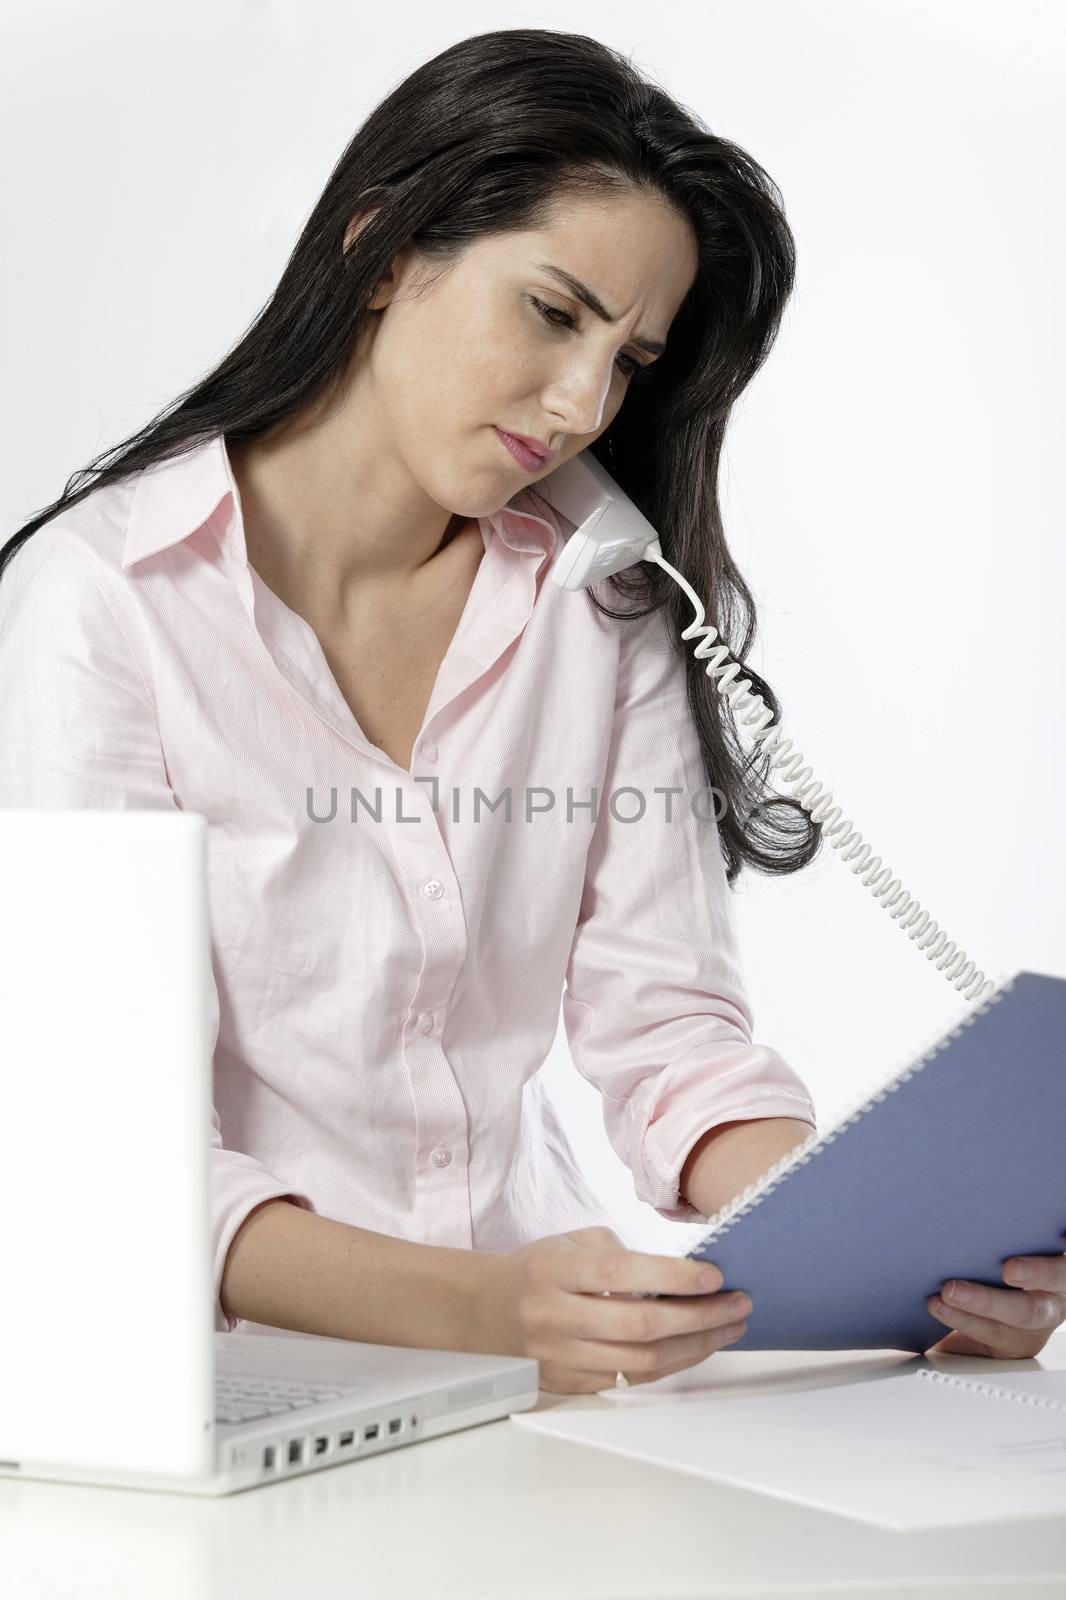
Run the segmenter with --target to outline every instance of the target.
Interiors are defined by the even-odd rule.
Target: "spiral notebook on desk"
[[[1066,1243],[1066,979],[1022,970],[1000,981],[982,1003],[970,1005],[944,1034],[871,1091],[823,1134],[813,1134],[709,1220],[708,1230],[685,1254],[715,1263],[723,1273],[723,1291],[743,1290],[753,1302],[746,1332],[729,1350],[887,1348],[923,1353],[950,1331],[926,1309],[926,1300],[951,1276],[1005,1288],[1001,1265],[1010,1255],[1063,1253]]]
[[[1005,1519],[1058,1516],[1066,1523],[1066,1369],[1001,1371],[991,1362],[988,1380],[925,1367],[889,1377],[767,1394],[700,1398],[696,1394],[661,1404],[627,1405],[629,1390],[617,1406],[515,1413],[510,1423],[563,1439],[898,1531],[981,1524]],[[742,1360],[726,1352],[733,1373]]]

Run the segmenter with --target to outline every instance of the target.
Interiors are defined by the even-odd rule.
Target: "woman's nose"
[[[547,398],[555,403],[546,406],[546,412],[560,418],[564,431],[571,436],[590,436],[602,431],[612,419],[612,370],[602,362],[585,355],[557,378]]]
[[[601,432],[610,422],[612,414],[601,384],[568,384],[564,392],[556,391],[554,406],[550,408],[553,415],[559,419],[560,430],[568,437],[589,437]]]

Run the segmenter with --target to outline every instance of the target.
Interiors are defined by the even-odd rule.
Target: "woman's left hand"
[[[1002,1272],[1005,1282],[1019,1286],[1001,1289],[966,1280],[946,1280],[941,1289],[941,1296],[930,1296],[926,1306],[937,1319],[956,1329],[924,1353],[980,1356],[997,1359],[1032,1358],[1043,1349],[1055,1328],[1066,1322],[1066,1253],[1055,1256],[1010,1257],[1003,1264]],[[959,1289],[970,1291],[965,1299],[954,1292]]]

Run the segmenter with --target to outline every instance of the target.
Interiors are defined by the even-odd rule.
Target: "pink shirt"
[[[99,489],[20,546],[0,582],[0,805],[188,809],[207,818],[214,985],[213,1245],[216,1298],[230,1241],[253,1206],[278,1195],[348,1224],[423,1243],[501,1252],[554,1232],[613,1221],[587,1186],[538,1076],[562,1017],[576,1069],[601,1092],[606,1132],[642,1199],[667,1219],[701,1220],[679,1194],[679,1170],[703,1131],[728,1120],[816,1115],[805,1085],[773,1048],[753,1042],[721,852],[685,694],[684,664],[672,653],[660,614],[627,623],[598,614],[587,591],[563,592],[547,579],[553,556],[574,527],[528,487],[480,525],[486,551],[435,684],[408,773],[365,737],[337,686],[312,627],[267,588],[247,561],[239,496],[221,434],[184,456]],[[275,1334],[280,1330],[227,1317],[216,1299],[216,1328]]]

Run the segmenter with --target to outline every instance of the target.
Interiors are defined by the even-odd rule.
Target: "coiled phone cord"
[[[657,539],[646,548],[642,558],[659,564],[685,592],[696,613],[695,620],[682,631],[682,639],[699,638],[693,654],[708,661],[706,672],[755,741],[763,745],[771,765],[793,789],[793,795],[816,822],[824,823],[830,842],[912,940],[968,1000],[979,1001],[995,987],[909,893],[872,851],[822,786],[814,780],[805,757],[772,721],[772,713],[752,687],[750,679],[732,682],[744,670],[723,644],[713,645],[718,630],[705,622],[705,609],[686,579],[665,559]]]

